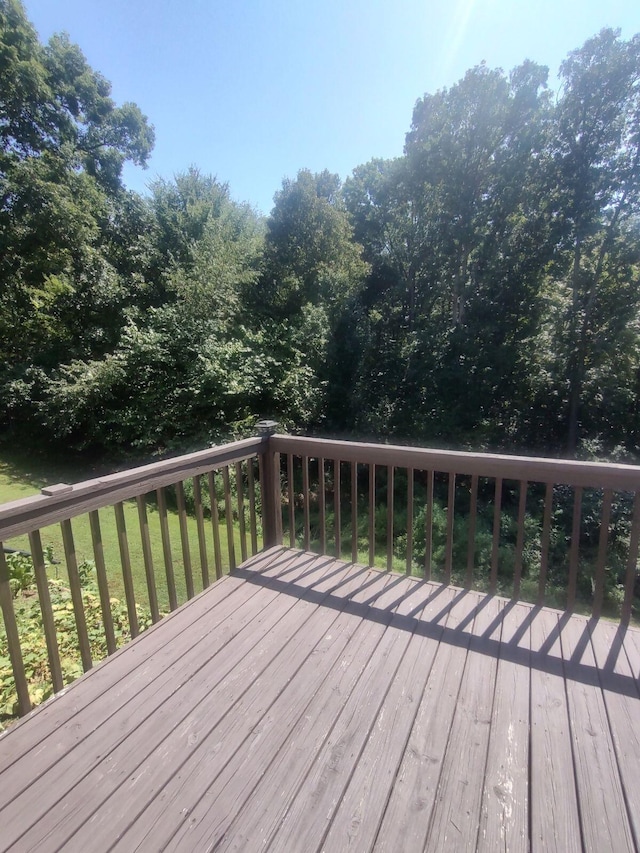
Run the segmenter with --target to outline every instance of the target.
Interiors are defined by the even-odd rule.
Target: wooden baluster
[[[210,471],[208,474],[208,481],[210,497],[212,533],[214,546],[214,559],[216,578],[219,579],[222,577],[222,563],[219,524],[219,517],[214,472]]]
[[[195,511],[201,570],[202,582],[202,588],[205,589],[210,585],[208,559],[205,534],[204,519],[204,514],[202,500],[202,494],[200,476],[193,477],[194,499],[194,507]]]
[[[283,495],[281,475],[282,468],[281,465],[281,453],[273,453],[274,488],[275,492],[274,497],[275,524],[276,536],[276,540],[275,544],[283,546]]]
[[[3,543],[0,541],[0,608],[2,612],[7,640],[9,656],[11,663],[18,700],[19,713],[22,717],[31,710],[31,703],[28,690],[28,684],[25,673],[19,634],[13,604],[13,597],[11,592],[9,572],[3,549]]]
[[[632,516],[632,520],[627,567],[625,581],[625,592],[621,615],[621,619],[623,623],[628,623],[631,617],[633,601],[635,592],[635,587],[640,537],[640,492],[636,492],[634,496]]]
[[[452,565],[453,557],[453,539],[454,523],[455,501],[456,474],[450,472],[449,477],[447,511],[447,525],[446,544],[445,559],[444,582],[448,584],[451,580]]]
[[[544,604],[545,589],[547,572],[550,536],[553,496],[553,484],[548,483],[546,487],[544,507],[543,526],[541,545],[541,560],[537,603],[540,605]]]
[[[181,548],[183,560],[187,598],[190,599],[194,597],[194,586],[189,541],[189,537],[185,496],[183,484],[180,480],[175,485],[181,543]]]
[[[434,471],[427,471],[427,499],[425,515],[425,580],[431,579],[432,565],[433,520],[434,479]]]
[[[70,589],[78,636],[79,649],[84,672],[92,668],[92,661],[90,645],[88,637],[82,592],[79,576],[77,560],[71,524],[71,520],[67,519],[61,522],[61,528]]]
[[[597,557],[594,596],[592,612],[595,618],[599,618],[601,614],[604,596],[604,587],[606,567],[606,561],[609,532],[612,498],[612,489],[605,489],[603,497],[603,502],[601,518],[599,544]]]
[[[351,466],[351,555],[352,563],[356,564],[358,561],[358,532],[357,509],[357,463],[352,461]]]
[[[239,526],[239,530],[241,553],[241,557],[243,562],[247,560],[247,547],[246,530],[244,512],[244,502],[243,475],[241,462],[236,462],[235,465],[237,496],[237,502]]]
[[[310,550],[310,528],[309,485],[309,461],[307,456],[302,456],[302,463],[303,495],[304,519],[304,550]]]
[[[160,527],[165,570],[170,607],[173,612],[178,606],[173,563],[168,522],[166,498],[166,493],[164,488],[158,488],[156,492],[158,507]]]
[[[576,602],[577,588],[577,580],[579,560],[580,529],[581,523],[581,513],[583,490],[581,486],[574,489],[574,500],[571,541],[569,561],[569,572],[567,596],[567,610],[573,610]]]
[[[255,499],[254,458],[249,458],[247,461],[248,491],[249,505],[250,532],[252,555],[255,555],[258,551]]]
[[[95,561],[97,579],[102,615],[102,620],[104,629],[108,655],[112,654],[117,650],[111,609],[110,598],[104,555],[98,510],[89,512],[90,527]]]
[[[42,617],[53,689],[55,693],[59,692],[64,686],[59,654],[56,629],[51,602],[48,580],[39,530],[34,530],[29,535],[29,541]]]
[[[145,496],[140,494],[136,499],[143,552],[143,556],[151,615],[154,623],[160,620],[152,554]]]
[[[500,526],[501,518],[502,484],[502,478],[496,478],[495,482],[493,532],[491,566],[490,591],[495,594],[497,587],[498,566],[499,556]]]
[[[470,494],[470,507],[468,527],[467,564],[465,580],[465,586],[470,589],[473,585],[473,576],[475,565],[475,542],[477,515],[477,501],[478,479],[478,475],[472,475]]]
[[[326,554],[326,505],[325,482],[325,465],[323,457],[318,459],[318,482],[319,504],[320,545],[320,554]]]
[[[334,512],[335,534],[335,551],[337,559],[341,559],[342,550],[341,537],[341,529],[342,525],[341,518],[341,464],[340,460],[334,460]]]
[[[370,463],[369,466],[369,561],[368,565],[372,568],[375,564],[375,501],[376,467],[374,463]]]
[[[225,505],[226,526],[229,564],[231,571],[236,568],[236,561],[234,535],[233,520],[229,474],[229,470],[228,466],[223,466],[222,471]]]
[[[297,543],[295,525],[295,490],[294,477],[293,454],[287,454],[287,473],[288,499],[289,505],[288,509],[289,527],[289,539],[291,548],[295,548]]]
[[[114,506],[114,510],[120,555],[130,631],[131,637],[134,638],[139,634],[139,627],[130,559],[124,511],[123,502],[117,502]]]
[[[407,527],[406,538],[407,542],[406,551],[406,574],[410,576],[412,572],[413,546],[413,525],[414,503],[414,473],[413,468],[407,468]]]
[[[394,466],[387,466],[387,546],[386,565],[387,571],[392,571],[393,565],[393,551],[394,529]]]
[[[514,574],[513,598],[518,599],[520,595],[522,572],[522,563],[524,543],[525,524],[526,504],[528,488],[528,482],[521,479],[520,483],[518,516],[516,549],[515,553]]]

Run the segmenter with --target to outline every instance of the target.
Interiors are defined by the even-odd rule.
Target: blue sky
[[[620,28],[625,39],[640,31],[640,0],[377,0],[24,0],[28,15],[45,41],[53,32],[64,30],[79,44],[91,65],[112,82],[115,100],[136,102],[156,127],[156,146],[147,170],[126,166],[126,185],[142,192],[154,176],[169,178],[193,164],[229,183],[232,197],[268,213],[284,176],[293,177],[301,167],[317,171],[327,168],[345,178],[354,167],[374,157],[392,157],[401,154],[416,98],[456,82],[468,68],[482,61],[509,70],[527,57],[549,66],[553,76],[564,56],[606,25]]]

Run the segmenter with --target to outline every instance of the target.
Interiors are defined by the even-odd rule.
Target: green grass
[[[28,459],[5,452],[0,453],[0,502],[6,502],[37,494],[44,485],[60,482],[74,483],[106,472],[96,467],[83,467],[76,461],[35,457]],[[114,511],[111,507],[99,511],[105,561],[111,597],[124,599],[124,588]],[[146,607],[149,603],[137,508],[134,501],[125,501],[124,509],[136,602]],[[147,505],[152,553],[159,605],[162,610],[169,610],[169,604],[158,511],[153,500],[148,500]],[[186,585],[178,516],[176,512],[168,509],[168,523],[175,580],[179,603],[186,600]],[[84,515],[72,520],[72,526],[78,562],[94,559],[88,515]],[[43,547],[52,547],[54,558],[60,561],[52,571],[60,577],[67,579],[61,530],[58,524],[40,529]],[[195,592],[202,590],[202,574],[195,518],[187,517],[187,523]],[[205,536],[210,579],[215,579],[213,540],[210,518],[205,518]],[[220,532],[223,569],[228,572],[229,556],[225,521],[221,518]],[[24,535],[2,543],[8,547],[29,551],[28,537]],[[241,544],[237,519],[234,524],[234,537],[236,561],[241,561]],[[250,537],[247,523],[247,545],[250,554]]]

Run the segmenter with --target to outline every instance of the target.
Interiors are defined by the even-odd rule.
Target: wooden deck
[[[174,613],[0,737],[0,849],[20,850],[329,851],[559,850],[637,851],[640,838],[640,632],[539,608],[354,566],[303,552],[277,548],[256,557]]]

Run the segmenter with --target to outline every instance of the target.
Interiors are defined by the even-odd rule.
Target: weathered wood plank
[[[530,718],[530,643],[528,623],[530,608],[517,604],[507,604],[502,613],[501,649],[508,646],[520,650],[519,659],[499,657],[487,763],[484,775],[484,787],[477,850],[489,852],[507,850],[513,853],[529,851],[529,787],[528,782]]]
[[[134,638],[138,636],[139,630],[132,574],[131,570],[130,557],[123,504],[119,502],[114,505],[114,510],[123,578],[129,625],[131,637]]]
[[[583,489],[579,487],[574,490],[574,502],[572,522],[572,529],[569,562],[569,571],[567,595],[567,609],[571,610],[575,607],[576,597],[579,560],[580,532],[581,520],[582,499]]]
[[[624,797],[636,848],[640,849],[640,695],[633,678],[633,674],[623,647],[624,636],[627,632],[625,626],[617,626],[601,620],[594,624],[590,624],[592,646],[602,689],[624,793]],[[621,689],[621,681],[628,682],[628,689],[625,693]]]
[[[79,650],[84,671],[88,671],[93,666],[90,645],[88,637],[84,607],[74,540],[70,520],[61,521],[61,527],[69,584],[78,636]]]
[[[254,468],[254,460],[250,458],[247,462],[248,494],[249,504],[250,531],[252,555],[255,555],[258,551],[257,529],[256,518],[256,498]]]
[[[442,851],[475,851],[477,847],[482,797],[482,783],[486,764],[493,707],[497,664],[492,636],[499,642],[502,622],[499,617],[504,602],[494,597],[487,597],[478,602],[473,623],[473,632],[455,712],[450,731],[426,844],[427,849]]]
[[[30,718],[17,723],[1,738],[0,793],[0,809],[5,807],[21,790],[16,774],[9,769],[28,753],[30,757],[24,763],[26,785],[55,764],[58,757],[73,748],[136,695],[153,683],[158,687],[157,678],[167,672],[172,679],[171,665],[181,662],[186,651],[193,649],[218,626],[259,593],[260,588],[245,583],[243,579],[226,576],[221,582],[165,618],[110,658],[108,668],[105,662],[93,668],[84,677],[65,688],[64,695],[38,708]],[[277,578],[298,558],[299,554],[271,552],[252,562],[256,572],[270,572]],[[6,783],[10,771],[12,784]],[[37,758],[33,751],[37,747]]]
[[[357,463],[353,462],[351,464],[351,559],[354,564],[358,562],[358,523],[357,519],[358,513],[357,502],[358,498],[357,479]]]
[[[495,593],[497,586],[500,534],[502,495],[502,486],[503,482],[501,478],[497,477],[495,482],[494,501],[494,508],[493,529],[492,544],[491,565],[490,588],[491,592]]]
[[[8,648],[20,711],[22,715],[27,714],[31,708],[31,703],[25,671],[19,633],[13,605],[13,597],[10,586],[9,570],[1,543],[0,544],[0,605],[5,630],[7,637]]]
[[[325,460],[322,458],[318,458],[318,496],[319,516],[320,538],[320,554],[326,554],[327,549],[326,526],[326,494],[325,471]]]
[[[145,494],[228,463],[253,457],[264,450],[264,438],[252,438],[169,459],[79,483],[55,494],[41,494],[0,505],[0,540],[5,540],[48,525]]]
[[[90,526],[100,601],[101,605],[102,621],[104,629],[108,655],[112,655],[116,650],[116,643],[110,601],[110,596],[102,542],[102,538],[98,511],[94,510],[89,513]]]
[[[51,677],[54,692],[59,692],[63,687],[63,680],[57,638],[57,634],[51,602],[48,579],[44,559],[40,531],[36,530],[29,534],[29,540],[39,601],[42,614],[44,631]]]
[[[444,573],[444,583],[450,583],[453,564],[453,539],[455,506],[456,480],[456,474],[452,472],[449,475],[447,509],[447,518]]]
[[[227,817],[223,812],[218,820],[213,821],[208,837],[215,842],[219,850],[245,850],[253,846],[262,848],[275,833],[289,801],[303,780],[327,736],[339,712],[368,665],[385,630],[383,622],[370,622],[361,617],[355,619],[357,627],[342,656],[337,670],[323,682],[270,765],[268,776],[263,776],[236,814],[235,802],[230,801],[231,814]],[[346,616],[351,620],[363,611],[358,605],[366,602],[381,605],[380,597],[392,579],[378,573],[367,573],[368,578],[375,574],[373,590],[367,581],[365,592],[358,591],[351,597],[352,601],[345,609]]]
[[[320,688],[359,624],[359,620],[336,609],[321,607],[302,599],[295,605],[306,610],[309,615],[299,631],[290,638],[282,635],[280,652],[233,707],[233,712],[222,719],[209,734],[183,744],[181,772],[173,776],[121,839],[117,849],[130,850],[140,845],[146,849],[161,848],[170,842],[171,848],[206,849],[220,837],[223,828],[239,810],[263,774],[262,768],[272,761],[316,692]],[[346,569],[341,574],[313,583],[314,591],[329,593],[340,583],[340,596],[346,599],[361,585],[361,578]],[[195,803],[193,808],[185,815],[183,805],[185,800]],[[308,588],[308,581],[298,584],[301,591]],[[382,590],[384,583],[381,579],[377,582]]]
[[[471,634],[460,627],[473,621],[473,614],[479,600],[476,594],[457,591],[452,601],[446,601],[441,595],[442,607],[432,620],[436,625],[441,622],[446,628],[446,636],[441,639],[395,781],[376,839],[374,850],[388,853],[420,851],[424,850],[453,718],[458,701]]]
[[[289,538],[290,547],[296,547],[295,505],[294,472],[293,458],[292,454],[287,454],[287,484],[288,506]]]
[[[531,733],[530,772],[531,850],[564,853],[582,848],[570,729],[557,615],[554,611],[540,609],[533,611],[530,627],[531,649],[539,664],[531,670]]]
[[[145,495],[138,495],[136,499],[143,556],[150,611],[154,623],[159,621],[160,617],[155,580],[153,560],[149,528]]]
[[[208,473],[208,481],[211,509],[211,517],[212,533],[214,548],[214,561],[216,577],[219,580],[222,576],[222,562],[219,517],[217,496],[214,471]]]
[[[235,466],[238,516],[239,532],[241,551],[241,558],[243,562],[247,560],[247,545],[244,502],[243,473],[241,462],[236,462]]]
[[[470,509],[468,521],[467,569],[466,570],[465,587],[471,588],[473,581],[473,576],[475,564],[475,544],[477,513],[477,505],[478,475],[473,475],[471,480],[470,497]]]
[[[227,536],[227,544],[228,558],[230,570],[235,569],[237,564],[236,558],[233,523],[233,515],[231,499],[231,493],[229,473],[229,469],[226,465],[222,470],[225,507],[225,517]],[[261,479],[261,486],[266,493],[266,487],[263,479]]]
[[[171,610],[174,611],[178,605],[172,554],[168,521],[166,497],[165,489],[162,488],[157,490],[157,502],[163,552],[163,556],[169,601]]]
[[[545,492],[543,519],[543,526],[541,540],[541,549],[539,579],[537,602],[540,606],[544,603],[549,551],[552,512],[553,494],[553,484],[548,483]]]
[[[302,467],[303,497],[304,535],[303,541],[305,550],[310,550],[310,499],[309,488],[309,461],[306,456],[301,459]]]
[[[280,634],[272,629],[283,619],[293,632],[301,625],[293,610],[296,599],[265,587],[257,602],[258,610],[248,619],[240,619],[224,631],[219,628],[212,635],[207,654],[193,653],[180,661],[180,689],[157,693],[153,703],[143,693],[127,705],[128,726],[116,716],[103,724],[81,751],[72,750],[59,759],[54,771],[59,786],[51,786],[51,773],[46,773],[26,789],[3,817],[3,841],[13,843],[18,831],[24,831],[24,813],[29,814],[32,825],[20,839],[26,847],[46,844],[53,835],[64,844],[73,836],[79,850],[88,846],[80,840],[83,832],[90,827],[90,844],[97,848],[107,846],[98,832],[99,827],[111,837],[115,835],[115,814],[109,809],[100,810],[101,804],[121,789],[125,781],[133,776],[147,758],[176,730],[191,730],[192,723],[197,724],[197,708],[204,702],[203,723],[210,721],[213,713],[223,716],[246,687],[277,652]],[[107,743],[109,747],[109,764],[104,768],[100,762]],[[67,794],[64,806],[60,804],[66,792],[72,792],[81,783],[83,793]],[[142,783],[137,789],[140,796],[145,797],[147,789]],[[155,761],[154,767],[162,772],[163,762]],[[88,820],[97,809],[99,813],[89,826]],[[215,707],[210,706],[214,689],[216,693]],[[172,773],[172,764],[167,764],[163,771]],[[259,648],[257,659],[250,651],[255,647]],[[130,812],[133,806],[130,799],[125,808]],[[153,713],[154,708],[161,708],[161,713]]]
[[[522,560],[524,544],[525,522],[526,506],[528,487],[527,481],[521,480],[519,484],[519,499],[517,529],[516,546],[514,561],[513,599],[518,599],[520,595],[521,580],[522,574]]]
[[[354,461],[385,466],[390,465],[401,468],[413,467],[418,470],[473,475],[492,478],[499,476],[505,479],[596,488],[610,488],[614,490],[635,492],[638,486],[638,466],[612,463],[587,462],[559,459],[439,450],[393,445],[323,439],[300,436],[275,435],[270,438],[272,450],[279,452],[338,458],[346,462]]]
[[[369,543],[369,556],[368,565],[372,568],[375,564],[375,520],[376,498],[376,469],[374,464],[369,464],[369,484],[368,507]]]
[[[601,615],[604,595],[604,587],[606,568],[606,562],[612,501],[613,493],[609,488],[604,491],[600,525],[600,532],[597,559],[596,560],[595,585],[592,610],[593,616],[597,618]]]
[[[407,525],[406,538],[407,542],[406,547],[406,564],[405,571],[407,575],[412,575],[413,553],[413,528],[414,506],[414,471],[410,467],[407,472]]]
[[[432,569],[433,531],[433,508],[434,486],[434,471],[427,471],[427,490],[425,520],[425,560],[424,575],[426,580],[431,579]]]
[[[595,664],[587,621],[575,617],[566,620],[561,632],[561,639],[573,746],[577,788],[579,799],[583,844],[587,850],[609,850],[621,853],[635,850],[628,818],[606,710]]]
[[[433,621],[454,598],[454,590],[449,588],[441,595],[429,595],[429,587],[417,586],[413,596],[408,596],[395,608],[398,615],[411,614],[417,621],[408,646],[389,688],[351,778],[335,812],[328,832],[323,841],[323,850],[368,850],[372,848],[409,738],[444,626],[433,635],[431,631],[426,635],[421,631],[422,626],[431,628]],[[406,631],[412,620],[407,619]]]
[[[178,482],[175,486],[176,493],[182,556],[187,596],[190,600],[195,594],[190,550],[189,534],[187,522],[186,503],[183,482]]]
[[[208,588],[210,582],[209,575],[208,557],[205,534],[201,484],[199,475],[193,478],[194,500],[198,542],[202,582],[202,589]],[[240,467],[240,462],[236,464]],[[246,553],[244,558],[246,560]]]
[[[394,531],[394,469],[391,465],[387,470],[387,520],[386,543],[386,563],[387,571],[391,571],[393,567],[393,553]]]

